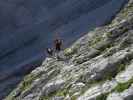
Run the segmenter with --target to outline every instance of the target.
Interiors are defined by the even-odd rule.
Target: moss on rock
[[[131,79],[127,82],[123,83],[119,83],[115,89],[113,91],[119,92],[123,92],[124,90],[129,88],[133,83],[133,78]]]

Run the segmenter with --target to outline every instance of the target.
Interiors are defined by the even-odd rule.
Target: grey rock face
[[[126,70],[120,73],[116,76],[116,80],[121,83],[124,83],[131,79],[133,76],[133,71],[132,73],[133,69],[132,66],[133,68],[133,64],[130,64],[126,69]]]
[[[27,76],[24,79],[20,85],[4,100],[132,100],[133,96],[133,67],[133,1],[129,0],[126,6],[119,12],[111,23],[103,27],[97,28],[75,42],[70,48],[66,49],[59,54],[63,58],[60,60],[53,58],[46,58],[42,65],[34,70]]]

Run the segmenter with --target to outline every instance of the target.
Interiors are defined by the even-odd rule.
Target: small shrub
[[[64,55],[66,56],[70,56],[77,52],[77,49],[75,48],[68,48],[64,50]]]

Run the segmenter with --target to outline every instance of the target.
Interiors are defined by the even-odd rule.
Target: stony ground
[[[70,48],[65,49],[64,51],[60,52],[60,60],[53,58],[46,58],[42,65],[34,70],[27,76],[24,79],[19,85],[5,100],[133,100],[133,0],[129,0],[128,4],[124,7],[111,23],[105,26],[96,29],[90,32],[86,35],[73,44]]]

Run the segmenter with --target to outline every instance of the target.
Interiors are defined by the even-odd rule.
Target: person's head
[[[60,40],[62,39],[55,39],[57,40],[54,42],[59,43],[61,44],[62,41]]]
[[[51,48],[47,48],[47,51],[51,51]]]

